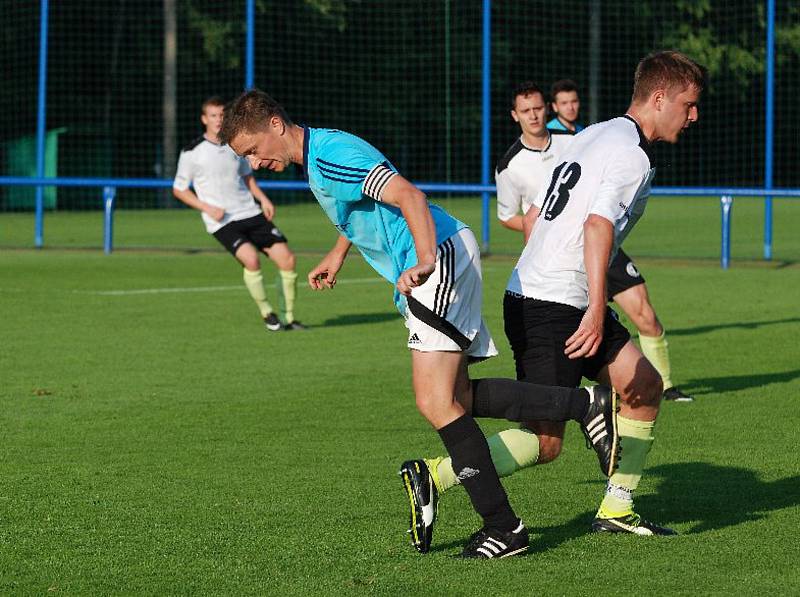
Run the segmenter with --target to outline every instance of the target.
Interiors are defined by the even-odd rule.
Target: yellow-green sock
[[[618,427],[620,436],[621,448],[619,466],[616,472],[609,478],[605,495],[602,501],[597,516],[604,518],[613,518],[627,515],[633,512],[633,491],[637,488],[642,475],[646,460],[654,439],[654,431],[655,421],[640,421],[618,416]]]
[[[295,271],[289,271],[279,270],[281,283],[280,285],[286,324],[294,322],[294,314],[293,312],[296,294],[296,283],[298,275]]]
[[[668,389],[674,386],[671,380],[671,367],[668,346],[664,330],[661,335],[653,337],[649,336],[639,335],[639,340],[640,346],[644,355],[653,365],[662,377],[664,389]]]
[[[251,271],[245,268],[243,270],[243,279],[249,293],[258,307],[262,317],[262,319],[274,311],[271,305],[267,300],[263,282],[263,278],[261,270]]]
[[[508,476],[519,470],[535,464],[539,454],[539,441],[537,436],[531,431],[524,429],[507,429],[487,439],[493,463],[500,477]],[[432,474],[438,490],[442,492],[461,483],[453,471],[451,458],[447,457],[434,459],[427,462],[433,467]]]

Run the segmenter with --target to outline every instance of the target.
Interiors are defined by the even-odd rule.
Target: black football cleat
[[[597,385],[586,389],[589,393],[589,405],[587,413],[579,423],[587,441],[587,447],[593,448],[597,454],[601,470],[605,476],[611,476],[618,466],[620,450],[620,441],[617,425],[618,395],[611,387]]]
[[[410,520],[408,533],[415,548],[421,553],[428,553],[432,541],[433,529],[437,517],[438,499],[438,491],[432,478],[428,467],[423,459],[406,461],[401,466],[399,473],[401,477],[410,502]]]
[[[604,532],[633,534],[643,536],[666,536],[677,535],[677,532],[669,528],[659,526],[643,519],[638,514],[632,513],[625,516],[614,518],[595,518],[591,526],[592,532],[602,533]]]
[[[519,526],[512,531],[505,532],[495,529],[485,527],[473,534],[461,554],[461,558],[478,559],[499,559],[521,554],[527,551],[529,544],[529,534],[521,520]]]
[[[269,313],[264,319],[264,324],[267,331],[280,331],[283,327],[278,317],[273,313]]]
[[[692,402],[695,400],[692,396],[686,394],[679,389],[675,386],[674,386],[664,390],[662,398],[663,400],[677,402]]]
[[[293,322],[287,323],[283,326],[286,331],[293,331],[291,330],[300,331],[304,331],[308,329],[308,327],[295,319]]]

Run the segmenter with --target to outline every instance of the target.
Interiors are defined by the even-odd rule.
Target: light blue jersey
[[[304,172],[312,192],[338,231],[357,247],[369,264],[383,277],[394,285],[402,272],[418,263],[414,243],[406,221],[399,208],[375,200],[396,169],[376,148],[358,137],[338,130],[304,128]],[[437,246],[467,226],[436,205],[429,205],[436,230],[436,242]],[[405,310],[405,298],[395,290],[395,302],[402,314]]]
[[[556,116],[550,121],[546,125],[547,129],[555,131],[562,131],[571,133],[576,134],[581,131],[586,127],[578,123],[574,123],[575,129],[574,133],[567,128]]]

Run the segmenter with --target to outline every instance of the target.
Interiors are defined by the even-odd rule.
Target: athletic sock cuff
[[[476,430],[482,435],[480,428],[471,416],[465,414],[439,429],[438,432],[445,446],[447,446],[459,443],[472,436]]]
[[[617,416],[619,431],[620,435],[642,439],[650,439],[652,438],[655,425],[655,421],[644,421],[631,419],[621,416]]]

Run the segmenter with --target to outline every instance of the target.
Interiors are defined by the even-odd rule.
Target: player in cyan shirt
[[[417,407],[439,434],[476,511],[483,519],[483,528],[473,535],[461,554],[466,557],[487,558],[512,556],[528,550],[528,531],[511,508],[491,458],[490,449],[473,415],[518,421],[541,418],[549,420],[577,420],[583,425],[596,424],[604,439],[594,447],[603,465],[613,468],[618,450],[613,394],[608,388],[579,389],[541,386],[504,379],[469,380],[467,360],[491,357],[497,352],[481,316],[482,288],[479,247],[470,229],[438,207],[429,205],[424,194],[396,171],[383,154],[360,138],[336,130],[303,128],[292,123],[281,106],[265,93],[254,89],[241,95],[226,108],[221,136],[238,155],[246,156],[254,169],[264,167],[280,172],[292,163],[303,165],[312,192],[340,234],[335,246],[307,276],[313,289],[333,288],[351,245],[355,245],[372,267],[395,286],[395,302],[406,319]],[[411,539],[421,553],[430,547],[438,497],[434,478],[422,459],[404,462],[400,471],[411,506]]]

